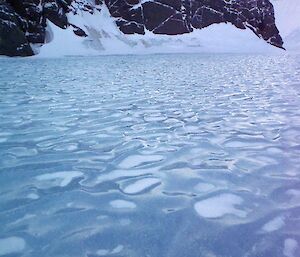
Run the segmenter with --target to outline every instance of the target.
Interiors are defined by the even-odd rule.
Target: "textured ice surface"
[[[77,257],[117,256],[128,257],[195,257],[200,256],[237,257],[299,257],[300,228],[299,219],[300,197],[300,56],[234,55],[218,55],[151,55],[141,56],[71,57],[63,59],[0,59],[0,240],[15,238],[15,247],[2,241],[6,248],[0,247],[0,252],[10,251],[5,257]]]
[[[25,247],[26,245],[25,240],[19,237],[9,237],[7,238],[0,238],[0,256],[2,256],[16,253],[21,252]]]

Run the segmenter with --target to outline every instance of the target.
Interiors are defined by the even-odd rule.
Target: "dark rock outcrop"
[[[274,10],[273,6],[269,0],[157,0],[151,0],[147,1],[137,0],[95,0],[93,1],[80,0],[0,0],[0,54],[11,56],[28,56],[34,54],[30,44],[45,44],[47,19],[62,29],[72,26],[75,34],[82,37],[88,36],[84,29],[69,23],[67,16],[68,11],[76,14],[79,10],[93,14],[95,9],[101,10],[101,6],[106,5],[112,17],[116,18],[116,23],[120,30],[125,34],[145,34],[146,29],[156,34],[162,34],[173,35],[189,33],[196,29],[201,29],[213,24],[222,23],[230,23],[240,29],[250,28],[256,35],[271,44],[277,47],[283,48],[283,42],[275,23]]]
[[[0,6],[0,54],[4,54],[8,56],[28,56],[33,55],[33,52],[24,33],[23,28],[27,25],[14,10],[10,5],[3,1],[0,1],[1,5]]]
[[[282,47],[283,43],[278,30],[275,24],[274,10],[273,6],[269,0],[245,0],[243,1],[237,0],[160,0],[146,1],[138,6],[138,0],[104,0],[109,9],[113,17],[118,18],[117,24],[122,32],[129,34],[133,33],[144,34],[145,29],[152,31],[155,34],[161,34],[174,35],[192,32],[195,29],[201,29],[216,23],[231,23],[238,28],[243,29],[249,28],[258,36],[262,38],[271,44],[278,47]]]

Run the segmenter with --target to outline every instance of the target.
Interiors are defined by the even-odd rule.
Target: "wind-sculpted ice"
[[[244,211],[237,208],[236,209],[236,205],[241,205],[243,201],[244,200],[240,197],[232,194],[223,194],[216,196],[197,202],[194,206],[195,209],[197,213],[201,216],[205,218],[219,218],[224,216],[225,215],[235,215],[242,218],[246,217],[247,213],[247,212]]]
[[[9,237],[7,238],[0,238],[0,256],[7,256],[9,255],[18,253],[23,251],[26,245],[26,243],[24,239],[19,237]]]
[[[300,197],[300,140],[300,58],[296,56],[236,55],[149,55],[143,56],[70,57],[63,59],[0,59],[0,255],[4,257],[97,257],[101,256],[144,257],[193,257],[197,256],[240,257],[299,257],[300,227],[299,219]]]

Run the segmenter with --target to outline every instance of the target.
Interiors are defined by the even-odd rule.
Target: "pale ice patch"
[[[0,256],[16,253],[22,252],[26,245],[26,243],[24,239],[19,237],[7,237],[9,238],[4,238],[0,239]]]
[[[107,256],[110,252],[110,250],[104,249],[99,249],[96,253],[97,255],[102,256]]]
[[[296,197],[300,197],[300,190],[293,189],[289,189],[286,193],[289,195]]]
[[[136,194],[141,192],[147,189],[148,189],[153,186],[160,184],[162,182],[157,178],[143,178],[145,179],[138,180],[131,184],[130,184],[123,189],[123,192],[129,194]]]
[[[124,209],[132,209],[136,208],[136,204],[132,202],[124,200],[118,199],[119,200],[114,200],[110,202],[110,204],[113,208]]]
[[[121,252],[124,248],[124,246],[122,245],[118,245],[118,246],[114,248],[111,252],[111,254],[116,254]]]
[[[213,184],[205,183],[199,183],[194,187],[196,191],[204,193],[202,192],[208,192],[213,190],[214,188],[215,190],[215,186]]]
[[[27,198],[35,200],[39,199],[39,195],[35,193],[29,193],[27,196]]]
[[[199,133],[199,127],[197,126],[187,125],[189,126],[185,126],[184,129],[186,133]]]
[[[225,215],[230,214],[235,215],[242,218],[246,217],[247,213],[234,207],[236,206],[234,205],[240,205],[243,201],[243,199],[237,195],[226,193],[227,194],[223,194],[216,196],[197,202],[194,206],[195,209],[198,214],[203,217],[208,218],[219,218]]]
[[[127,169],[142,165],[143,164],[157,162],[163,160],[163,156],[159,155],[131,155],[124,159],[119,165],[122,168]]]
[[[135,177],[143,175],[151,175],[151,174],[156,171],[153,169],[145,169],[141,170],[140,169],[136,170],[130,170],[130,172],[129,172],[126,170],[115,170],[108,173],[101,174],[101,175],[97,177],[96,183],[101,183],[106,181],[115,180],[119,180],[124,178]]]
[[[267,223],[262,227],[262,230],[265,232],[272,232],[277,230],[283,227],[285,223],[283,217],[279,216],[280,217],[277,217],[273,219]]]
[[[291,204],[295,206],[299,206],[300,200],[300,190],[294,189],[290,189],[286,191],[286,194],[290,197],[289,202],[289,204]]]
[[[144,120],[147,122],[157,122],[166,120],[166,117],[165,116],[155,115],[150,115],[148,116],[144,116]]]
[[[298,247],[298,243],[295,239],[289,238],[284,241],[284,248],[283,252],[284,256],[289,257],[296,257],[299,255],[296,255]]]
[[[126,226],[131,224],[131,220],[129,219],[127,219],[123,218],[125,219],[121,219],[120,218],[119,223],[121,226]]]
[[[44,188],[52,187],[53,186],[57,186],[64,187],[71,183],[71,181],[75,178],[80,177],[84,174],[82,172],[76,171],[66,171],[68,172],[63,172],[49,173],[43,174],[36,177],[37,180],[42,182],[41,186]]]
[[[112,255],[120,253],[124,248],[124,246],[123,245],[119,245],[117,246],[113,249],[112,250],[106,249],[99,249],[96,253],[97,255],[102,256]]]

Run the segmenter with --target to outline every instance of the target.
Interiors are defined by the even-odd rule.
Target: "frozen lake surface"
[[[224,55],[158,55],[142,56],[72,57],[61,59],[0,59],[0,256],[53,257],[95,257],[99,256],[150,257],[300,257],[300,56]]]

